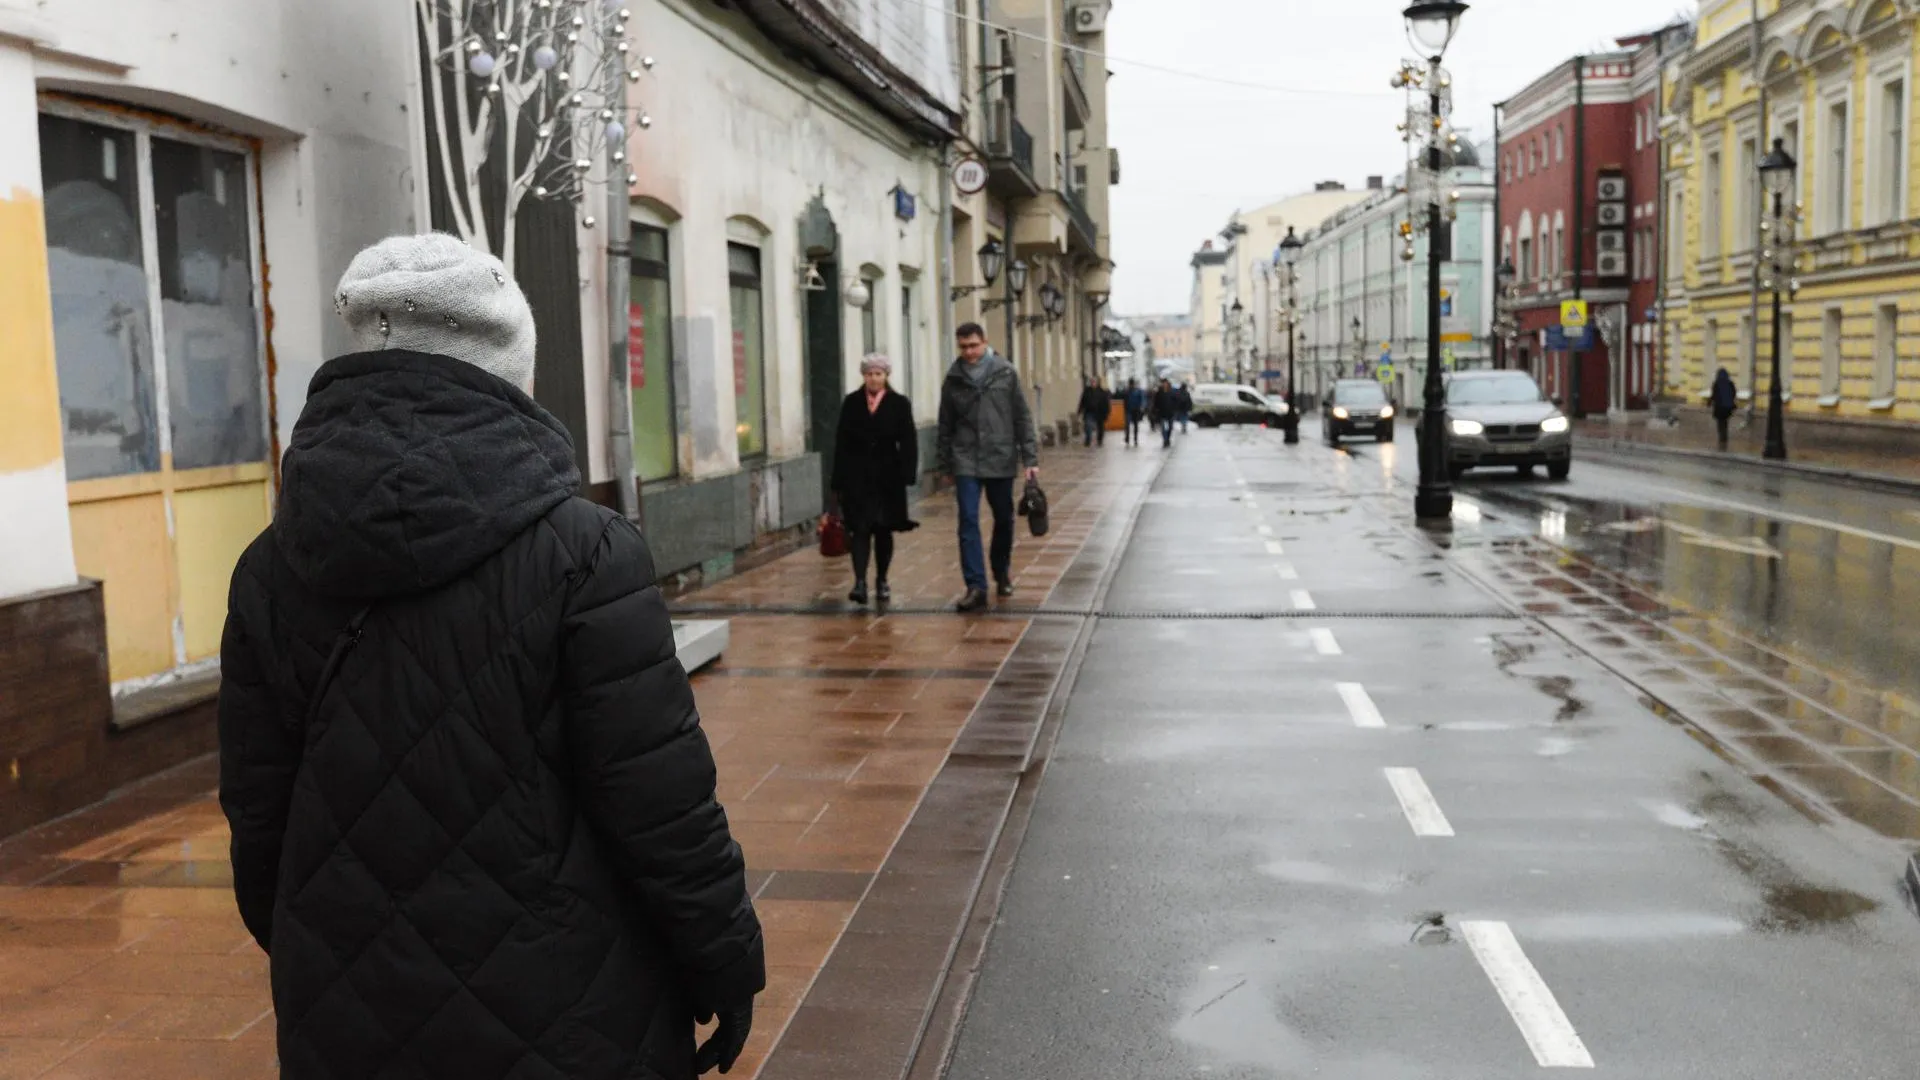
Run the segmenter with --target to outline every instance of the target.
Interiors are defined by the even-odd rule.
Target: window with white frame
[[[1716,147],[1707,151],[1704,156],[1702,169],[1700,218],[1701,222],[1700,253],[1703,260],[1717,257],[1721,253],[1723,164],[1720,150]]]
[[[1878,83],[1876,94],[1875,139],[1871,149],[1871,173],[1874,178],[1872,195],[1875,224],[1897,222],[1904,216],[1908,149],[1906,145],[1907,83],[1904,74],[1896,74]]]
[[[1566,240],[1565,227],[1563,218],[1556,216],[1554,227],[1552,249],[1552,255],[1554,267],[1554,275],[1558,277],[1566,273],[1568,268],[1568,253],[1566,249]]]
[[[1558,272],[1551,246],[1551,234],[1548,221],[1543,220],[1539,227],[1537,259],[1541,278],[1550,278]]]
[[[1794,382],[1794,316],[1790,313],[1783,313],[1781,317],[1779,349],[1781,360],[1781,386],[1783,397],[1791,399]]]
[[[1533,242],[1528,234],[1522,234],[1518,243],[1518,259],[1516,264],[1517,276],[1524,281],[1531,281],[1536,279],[1534,260]]]
[[[1565,161],[1565,134],[1564,127],[1556,127],[1554,135],[1554,160],[1557,164]]]
[[[1734,183],[1734,203],[1732,251],[1739,254],[1753,249],[1758,220],[1755,214],[1758,181],[1757,135],[1747,134],[1740,139],[1737,160],[1738,165]]]
[[[1842,232],[1850,228],[1849,190],[1851,177],[1850,158],[1851,137],[1849,104],[1844,96],[1826,101],[1821,138],[1822,153],[1815,181],[1819,193],[1817,222],[1823,232]]]
[[[1738,342],[1739,353],[1736,359],[1739,366],[1739,377],[1738,384],[1742,392],[1750,394],[1755,387],[1756,375],[1756,330],[1754,318],[1749,314],[1743,314],[1739,317]]]
[[[1843,325],[1844,313],[1840,307],[1829,307],[1823,311],[1822,318],[1820,393],[1822,397],[1836,398],[1840,393],[1842,370]]]
[[[1876,309],[1871,399],[1876,402],[1890,401],[1895,395],[1897,376],[1897,361],[1899,313],[1897,305],[1885,302]]]
[[[39,115],[39,139],[56,354],[69,481],[251,464],[268,460],[259,286],[256,272],[251,149],[245,143],[78,108]]]
[[[1709,319],[1704,323],[1703,344],[1702,387],[1703,391],[1710,387],[1721,365],[1718,347],[1718,320]]]
[[[1646,140],[1645,114],[1636,113],[1635,122],[1635,151],[1641,150],[1645,146]]]
[[[1677,180],[1670,180],[1668,186],[1668,213],[1666,225],[1667,267],[1669,278],[1678,284],[1684,277],[1686,225],[1686,206],[1684,185]]]

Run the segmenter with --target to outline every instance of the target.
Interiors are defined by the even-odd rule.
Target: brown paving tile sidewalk
[[[981,801],[956,788],[967,771],[947,767],[963,728],[1006,667],[993,709],[1017,711],[1043,699],[1063,653],[1059,621],[1029,638],[1030,618],[925,614],[959,592],[952,501],[936,495],[916,511],[923,528],[902,538],[893,577],[897,604],[921,606],[922,614],[744,615],[734,617],[727,656],[695,679],[697,698],[719,762],[721,793],[744,849],[769,941],[770,982],[738,1077],[753,1078],[796,1015],[817,1030],[847,1008],[860,1011],[842,1037],[908,1039],[908,1030],[863,1033],[877,999],[928,991],[943,968],[953,935],[926,931],[926,900],[959,918],[978,876],[952,872],[976,851],[953,847],[956,828],[988,843]],[[127,789],[79,814],[0,842],[0,1078],[269,1078],[276,1075],[266,965],[232,908],[225,822],[212,795],[218,766],[208,757]],[[1052,533],[1036,541],[1022,523],[1015,553],[1016,605],[1035,605],[1057,586],[1118,495],[1150,469],[1147,451],[1051,451],[1043,478],[1052,501]],[[681,599],[692,604],[823,606],[840,601],[849,583],[847,564],[807,549]],[[984,760],[1018,749],[1022,730],[1012,711],[979,715],[954,760]],[[902,840],[910,824],[946,815],[951,829]],[[920,1013],[901,1008],[895,1025],[917,1026]],[[815,985],[832,955],[836,977]],[[1028,658],[1006,666],[1023,639]],[[976,783],[993,786],[1003,778],[980,773]]]

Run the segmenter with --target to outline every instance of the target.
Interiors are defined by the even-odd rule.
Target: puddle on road
[[[1843,924],[1880,908],[1880,902],[1850,891],[1820,886],[1804,881],[1780,860],[1721,837],[1715,845],[1722,857],[1752,883],[1759,892],[1761,909],[1748,918],[1748,927],[1758,932],[1781,934],[1801,934]]]

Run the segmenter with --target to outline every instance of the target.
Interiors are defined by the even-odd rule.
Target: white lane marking
[[[1401,767],[1387,767],[1384,772],[1416,836],[1427,837],[1451,837],[1456,835],[1417,769]]]
[[[1304,611],[1312,611],[1318,608],[1310,592],[1303,590],[1293,590],[1291,594],[1291,600],[1295,610]]]
[[[1280,541],[1268,539],[1265,543],[1266,550],[1269,554],[1277,556],[1285,554],[1284,547]]]
[[[1799,524],[1811,527],[1825,529],[1865,539],[1920,551],[1920,541],[1783,511],[1766,509],[1741,502],[1692,493],[1661,485],[1647,485],[1644,490],[1663,492],[1673,496],[1678,503],[1711,506],[1746,513],[1759,518]]]
[[[1273,530],[1271,526],[1265,524],[1261,524],[1256,528],[1257,533],[1264,537],[1273,537]]]
[[[1356,683],[1338,683],[1337,688],[1352,718],[1354,725],[1361,728],[1382,728],[1387,727],[1384,718],[1362,684]]]
[[[1300,576],[1297,570],[1291,562],[1283,561],[1276,564],[1277,572],[1282,580],[1292,581],[1299,580]]]
[[[1464,921],[1461,926],[1463,936],[1513,1018],[1541,1067],[1594,1068],[1594,1061],[1552,993],[1524,953],[1507,923],[1496,921]]]
[[[1324,656],[1340,655],[1342,650],[1331,630],[1324,628],[1312,628],[1309,633],[1317,653]]]

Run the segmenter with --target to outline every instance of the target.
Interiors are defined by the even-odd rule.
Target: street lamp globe
[[[1301,250],[1304,246],[1304,242],[1299,239],[1293,226],[1289,226],[1287,234],[1280,244],[1281,261],[1288,267],[1294,266]]]
[[[1057,317],[1064,312],[1064,296],[1058,288],[1051,282],[1047,282],[1040,288],[1040,296],[1042,308],[1048,315]]]
[[[1797,163],[1785,147],[1784,139],[1775,137],[1772,148],[1757,165],[1763,185],[1768,193],[1779,196],[1790,195],[1794,185]]]
[[[1437,59],[1443,55],[1457,29],[1459,19],[1470,5],[1460,0],[1417,0],[1404,10],[1410,42],[1425,55]]]
[[[998,238],[989,238],[977,252],[978,260],[983,282],[990,287],[998,278],[1004,265],[1005,252]]]
[[[1007,269],[1008,285],[1015,295],[1024,294],[1027,282],[1029,268],[1025,260],[1016,258]]]
[[[1512,285],[1517,276],[1517,271],[1510,258],[1502,262],[1496,271],[1499,284],[1504,287]]]
[[[1236,298],[1232,304],[1230,310],[1233,316],[1237,318],[1243,313],[1244,309],[1240,300]]]

